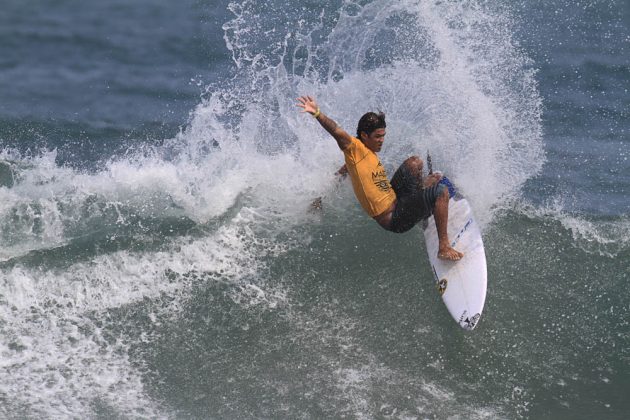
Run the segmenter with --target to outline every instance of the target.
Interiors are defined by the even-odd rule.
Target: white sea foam
[[[388,139],[381,155],[392,171],[407,156],[413,154],[424,156],[427,149],[431,149],[435,164],[452,178],[472,201],[482,225],[491,221],[497,205],[518,194],[522,184],[541,169],[543,161],[541,122],[541,104],[529,59],[516,48],[511,35],[511,22],[506,16],[475,3],[435,3],[423,1],[379,1],[360,6],[354,3],[346,3],[336,21],[323,11],[321,18],[303,22],[296,28],[271,35],[279,41],[269,50],[258,50],[255,38],[265,28],[251,28],[246,17],[260,12],[255,2],[244,2],[233,8],[236,18],[225,25],[227,43],[232,49],[237,66],[255,68],[264,62],[266,66],[252,76],[251,84],[265,92],[251,107],[254,115],[259,115],[257,129],[250,133],[263,141],[284,139],[283,146],[301,160],[301,172],[315,172],[322,178],[330,168],[341,164],[341,156],[328,136],[309,118],[297,114],[292,106],[296,94],[308,94],[317,97],[323,111],[329,113],[351,134],[360,115],[368,110],[382,109],[389,116]],[[317,45],[313,41],[335,21],[323,44]],[[309,166],[314,157],[321,164],[316,167]]]
[[[326,132],[312,119],[296,111],[295,96],[310,93],[319,99],[323,109],[335,118],[352,134],[358,117],[367,109],[381,109],[389,115],[388,140],[381,156],[391,172],[410,154],[424,155],[430,148],[435,166],[448,174],[470,199],[483,226],[492,220],[494,209],[507,198],[517,194],[523,182],[538,171],[542,162],[540,123],[540,101],[528,59],[513,45],[509,19],[473,3],[434,3],[423,1],[378,1],[364,5],[344,4],[338,16],[323,15],[282,31],[277,29],[275,19],[294,19],[294,11],[254,26],[247,17],[262,12],[254,1],[230,5],[237,16],[225,25],[227,44],[244,74],[224,86],[210,86],[203,102],[191,112],[190,124],[176,137],[148,153],[112,159],[102,171],[87,173],[56,166],[53,152],[28,160],[28,167],[18,168],[16,182],[11,188],[0,188],[0,235],[6,240],[0,258],[7,260],[34,250],[60,246],[93,227],[92,219],[110,212],[116,217],[110,224],[124,225],[128,216],[153,217],[183,216],[201,224],[223,215],[242,194],[250,194],[260,207],[280,209],[295,221],[301,212],[292,211],[332,187],[332,173],[342,164],[342,156]],[[258,38],[269,29],[278,42],[261,49]]]
[[[4,380],[0,386],[0,395],[16,396],[11,406],[13,411],[23,407],[31,415],[71,417],[88,413],[99,404],[124,415],[158,417],[165,412],[144,391],[141,366],[129,360],[127,337],[122,334],[113,341],[103,331],[102,323],[107,322],[109,310],[165,295],[169,296],[169,304],[160,315],[169,318],[177,313],[179,304],[195,282],[217,279],[239,285],[232,300],[240,305],[266,305],[272,309],[283,296],[277,292],[268,293],[264,285],[249,283],[247,279],[259,279],[260,256],[270,252],[283,252],[276,246],[270,248],[268,238],[260,238],[249,225],[256,222],[256,215],[244,209],[230,225],[221,227],[215,234],[196,240],[184,239],[175,241],[160,252],[136,253],[125,251],[99,256],[88,262],[77,263],[62,271],[52,270],[43,271],[35,267],[15,267],[3,273],[1,306],[2,333],[8,344],[2,347]]]

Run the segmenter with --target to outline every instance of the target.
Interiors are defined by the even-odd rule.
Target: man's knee
[[[411,156],[404,161],[404,165],[413,172],[420,172],[421,174],[423,167],[423,161],[417,156]]]

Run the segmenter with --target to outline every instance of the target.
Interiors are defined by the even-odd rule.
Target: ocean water
[[[4,0],[0,22],[0,418],[193,418],[623,419],[630,413],[630,94],[630,10],[625,0],[474,1],[377,0],[373,1],[137,1]],[[435,288],[419,229],[398,236],[385,231],[363,214],[348,184],[336,185],[333,174],[343,160],[333,140],[309,117],[299,113],[294,99],[303,93],[315,96],[324,110],[351,133],[363,112],[382,109],[388,116],[388,135],[380,157],[391,174],[406,156],[432,154],[434,166],[446,173],[470,200],[484,231],[489,281],[485,312],[474,332],[465,332],[450,318]],[[322,195],[323,212],[307,212],[310,201]]]

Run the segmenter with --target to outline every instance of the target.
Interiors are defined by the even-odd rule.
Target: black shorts
[[[425,189],[421,183],[421,180],[411,174],[409,168],[403,164],[398,169],[395,173],[391,181],[391,185],[395,192],[397,200],[395,208],[393,212],[390,230],[396,233],[402,233],[409,230],[422,220],[432,216],[437,198],[441,194],[447,186],[441,183],[437,183],[430,187]]]

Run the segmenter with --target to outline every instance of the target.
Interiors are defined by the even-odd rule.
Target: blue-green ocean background
[[[623,0],[426,1],[422,0],[300,1],[3,0],[0,9],[0,418],[441,418],[623,419],[630,413],[630,48],[630,6]],[[388,114],[388,136],[381,156],[390,174],[406,156],[432,151],[434,165],[447,173],[472,203],[483,228],[489,279],[485,312],[475,332],[463,332],[449,316],[435,288],[419,229],[399,236],[383,231],[361,211],[348,185],[337,186],[332,174],[343,161],[332,139],[293,104],[299,94],[315,95],[323,109],[351,133],[362,112],[379,109]],[[323,195],[323,212],[307,213],[309,201]]]

